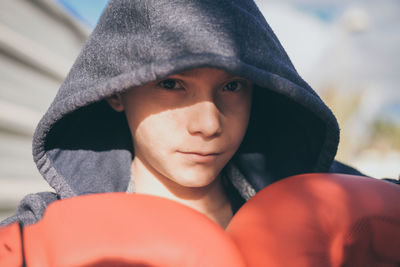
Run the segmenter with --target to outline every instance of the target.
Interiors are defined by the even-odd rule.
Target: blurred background
[[[341,140],[337,158],[366,174],[378,178],[399,178],[400,171],[400,1],[394,0],[255,0],[290,56],[297,70],[331,108],[338,119],[341,129]],[[106,4],[107,0],[0,0],[0,220],[12,214],[21,198],[28,193],[51,190],[41,177],[33,162],[31,152],[31,138],[37,123],[50,104],[59,87]]]

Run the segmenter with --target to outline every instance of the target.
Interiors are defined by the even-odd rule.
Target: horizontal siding
[[[88,30],[82,26],[59,7],[57,3],[50,0],[0,0],[0,7],[0,221],[14,213],[19,201],[28,193],[52,190],[42,178],[33,162],[31,149],[32,135],[39,120],[50,104],[63,80],[74,61],[88,35]]]

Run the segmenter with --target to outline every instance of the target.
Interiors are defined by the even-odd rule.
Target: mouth
[[[197,163],[209,163],[215,161],[220,153],[214,152],[185,152],[179,151],[180,154],[187,160]]]

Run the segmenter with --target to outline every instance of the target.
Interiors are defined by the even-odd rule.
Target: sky
[[[90,28],[93,28],[96,24],[99,17],[108,0],[56,0],[63,6],[71,13],[79,19],[86,25]]]

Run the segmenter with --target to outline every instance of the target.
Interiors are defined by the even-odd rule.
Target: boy
[[[56,191],[29,195],[23,199],[16,214],[1,224],[18,221],[25,225],[37,222],[52,201],[91,193],[110,192],[134,192],[158,195],[179,201],[203,213],[223,227],[227,225],[234,213],[259,190],[278,180],[295,174],[315,172],[343,172],[360,174],[355,170],[334,161],[339,139],[339,130],[335,117],[311,88],[299,76],[282,47],[253,1],[218,1],[212,0],[152,1],[111,0],[53,102],[36,129],[33,142],[34,159],[42,175]]]

